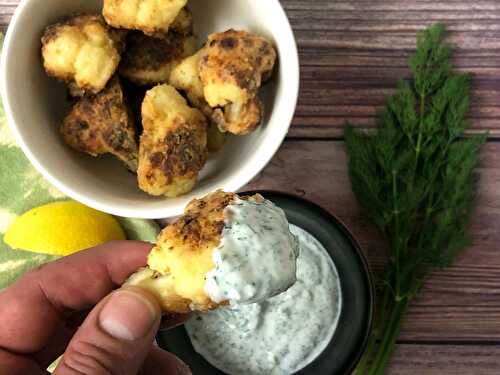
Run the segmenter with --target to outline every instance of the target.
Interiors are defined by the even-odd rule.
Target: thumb
[[[128,375],[137,374],[153,345],[153,340],[159,326],[161,313],[158,304],[150,294],[137,288],[119,289],[107,297],[94,308],[71,340],[54,374],[59,375],[79,375],[83,374],[92,375],[102,375],[119,374]]]

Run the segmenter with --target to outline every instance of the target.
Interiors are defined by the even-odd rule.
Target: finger
[[[12,286],[0,293],[0,322],[4,322],[0,331],[0,347],[19,353],[35,353],[51,343],[53,335],[65,325],[65,321],[71,314],[91,307],[120,285],[135,271],[146,264],[151,245],[146,243],[131,241],[117,241],[75,254],[46,265],[28,273]]]
[[[63,354],[68,344],[76,331],[76,329],[68,329],[64,327],[56,332],[51,341],[50,345],[46,347],[40,351],[30,356],[38,363],[41,368],[46,368],[53,363],[56,358]]]
[[[30,358],[8,352],[0,349],[0,374],[19,375],[23,375],[27,374],[34,375],[46,375],[47,371],[42,370],[34,360]],[[9,372],[1,372],[7,370]]]
[[[51,339],[50,345],[45,347],[39,352],[35,353],[33,356],[42,368],[48,367],[54,360],[63,354],[72,337],[86,318],[90,311],[89,309],[85,311],[79,312],[72,315],[67,319],[64,326],[56,331]]]
[[[106,298],[92,311],[74,336],[64,354],[61,362],[54,373],[60,375],[107,375],[114,374],[133,375],[137,374],[144,360],[153,347],[153,341],[159,325],[161,315],[159,306],[153,295],[136,288],[127,288],[116,291]]]
[[[141,375],[163,375],[167,374],[172,375],[190,375],[192,373],[188,366],[174,355],[155,346],[154,346],[148,355],[139,373]]]

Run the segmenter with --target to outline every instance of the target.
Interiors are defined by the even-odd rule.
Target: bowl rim
[[[10,49],[14,47],[14,37],[17,31],[20,17],[24,14],[25,10],[30,3],[38,0],[21,0],[15,11],[4,36],[3,46],[0,61],[0,94],[8,126],[12,133],[16,142],[35,169],[51,184],[68,197],[73,199],[97,210],[122,217],[150,219],[169,218],[181,215],[185,204],[179,204],[172,206],[168,204],[168,198],[164,198],[165,204],[154,208],[144,207],[140,208],[129,203],[111,203],[90,197],[73,189],[71,185],[63,182],[54,176],[50,169],[40,162],[25,141],[17,124],[10,98],[8,85],[9,79],[7,72],[9,61],[8,57]],[[293,80],[288,80],[286,94],[290,102],[290,110],[283,113],[283,119],[279,121],[288,125],[283,127],[266,153],[261,154],[259,163],[247,163],[244,168],[240,168],[232,175],[228,177],[223,189],[229,191],[237,191],[246,185],[266,167],[281,147],[289,131],[297,106],[300,88],[300,64],[297,40],[289,19],[282,5],[279,0],[271,0],[277,5],[276,9],[280,13],[279,17],[283,19],[286,33],[291,40],[290,49],[287,53],[287,63],[296,73]],[[206,192],[191,192],[192,198],[202,196]]]

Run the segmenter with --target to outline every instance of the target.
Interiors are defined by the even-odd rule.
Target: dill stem
[[[363,356],[357,368],[356,373],[358,375],[363,375],[367,373],[370,360],[375,349],[377,345],[377,341],[382,334],[386,328],[387,319],[385,319],[385,312],[387,309],[391,294],[390,288],[386,286],[382,289],[384,289],[384,293],[381,306],[379,306],[378,313],[375,324],[368,343],[367,347]]]
[[[420,94],[420,99],[419,116],[420,118],[419,123],[418,136],[416,148],[415,150],[417,155],[416,156],[415,169],[416,169],[419,159],[419,157],[421,150],[423,134],[422,130],[423,130],[424,119],[425,109],[425,98],[426,98],[424,94]]]
[[[395,279],[395,290],[396,296],[399,296],[400,288],[399,276],[400,258],[399,250],[400,248],[400,238],[397,236],[400,232],[400,221],[399,217],[400,213],[397,201],[398,197],[397,174],[398,174],[396,170],[392,170],[392,185],[394,222],[395,229],[394,232],[396,235],[392,245],[393,247],[392,255],[396,270]]]
[[[384,332],[381,343],[368,375],[384,375],[386,369],[389,361],[394,350],[396,341],[399,335],[400,330],[408,305],[408,301],[406,298],[399,301],[395,301],[390,315],[389,322]]]
[[[366,374],[367,368],[371,355],[374,350],[376,346],[376,344],[378,333],[377,331],[373,331],[370,336],[368,344],[365,353],[364,353],[360,362],[357,367],[356,372],[357,375],[362,375]]]

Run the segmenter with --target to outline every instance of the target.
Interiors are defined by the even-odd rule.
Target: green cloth
[[[56,259],[57,257],[12,249],[3,242],[3,236],[13,219],[31,209],[55,201],[69,199],[48,183],[32,166],[16,143],[7,125],[3,107],[0,101],[0,290],[8,286],[22,274],[27,271],[49,261]],[[158,224],[152,220],[117,218],[125,232],[128,239],[154,242],[159,230]],[[3,36],[0,32],[0,51],[3,40]]]

